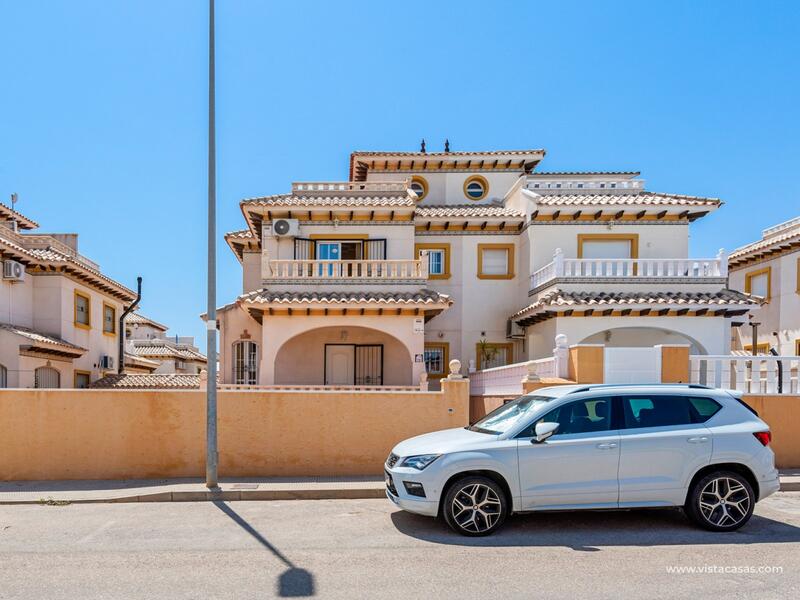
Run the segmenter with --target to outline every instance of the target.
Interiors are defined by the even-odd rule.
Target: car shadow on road
[[[215,501],[212,503],[283,563],[288,568],[279,576],[277,593],[279,597],[307,597],[315,595],[314,575],[306,570],[295,565],[229,505],[222,501]]]
[[[660,546],[683,545],[794,543],[800,542],[800,527],[756,515],[740,530],[727,533],[710,532],[694,527],[679,510],[661,510],[561,512],[535,513],[512,515],[498,532],[486,537],[465,537],[451,531],[442,519],[434,519],[401,511],[392,512],[391,519],[398,531],[410,537],[434,543],[453,545],[484,547],[528,546],[537,547],[567,547],[579,551],[594,552],[608,546]]]

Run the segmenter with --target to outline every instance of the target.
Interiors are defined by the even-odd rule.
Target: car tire
[[[449,527],[459,534],[467,536],[484,536],[495,532],[504,522],[508,514],[508,500],[501,486],[491,479],[480,476],[470,476],[456,481],[449,487],[444,499],[442,510],[444,518]]]
[[[730,471],[716,471],[701,478],[690,489],[684,509],[688,517],[697,525],[707,530],[721,532],[737,530],[748,522],[752,515],[756,500],[755,494],[752,487],[745,477],[738,473]]]

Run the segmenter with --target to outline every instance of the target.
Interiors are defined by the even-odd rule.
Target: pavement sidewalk
[[[49,481],[16,481],[0,482],[0,505],[19,504],[52,504],[127,502],[175,502],[221,500],[265,500],[378,498],[386,495],[383,477],[310,477],[306,478],[261,478],[221,479],[218,490],[209,490],[201,478],[185,478],[150,480],[71,480]]]
[[[208,490],[201,478],[146,480],[98,480],[18,481],[0,482],[0,505],[27,504],[51,504],[130,502],[181,502],[219,500],[230,501],[312,499],[348,499],[379,498],[385,496],[383,477],[248,478],[238,479],[222,478],[218,490]],[[781,470],[781,491],[800,491],[800,469]]]

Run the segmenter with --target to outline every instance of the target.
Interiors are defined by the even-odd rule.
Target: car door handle
[[[612,443],[600,443],[595,446],[599,449],[612,449],[617,447],[617,443],[616,443],[610,442]]]
[[[694,437],[691,437],[686,440],[690,443],[705,443],[709,441],[709,437],[707,436],[698,436]]]

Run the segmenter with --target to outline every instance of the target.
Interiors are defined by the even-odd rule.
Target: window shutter
[[[364,242],[365,248],[365,257],[370,260],[386,260],[387,256],[386,251],[386,239],[369,239]]]
[[[303,238],[295,238],[294,243],[294,260],[311,260],[315,258],[316,252],[316,244],[314,240]]]

